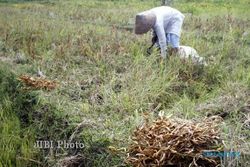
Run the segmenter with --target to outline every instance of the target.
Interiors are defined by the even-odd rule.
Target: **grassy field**
[[[206,67],[198,67],[188,63],[184,64],[176,57],[170,57],[162,64],[158,63],[159,55],[155,53],[148,57],[145,53],[151,42],[150,33],[142,36],[136,36],[132,30],[135,13],[161,5],[161,0],[123,0],[79,0],[69,1],[65,0],[29,1],[0,1],[0,167],[49,166],[60,166],[65,158],[78,154],[81,158],[82,166],[130,166],[123,161],[126,155],[122,150],[128,146],[133,130],[143,122],[143,114],[148,114],[151,119],[157,118],[160,111],[169,116],[191,120],[199,120],[207,116],[218,115],[224,117],[221,125],[223,141],[226,149],[242,152],[241,157],[235,160],[226,159],[221,162],[221,166],[250,166],[250,157],[250,23],[249,0],[178,0],[172,6],[183,12],[186,16],[183,27],[181,44],[194,47],[210,64]],[[17,79],[19,75],[26,74],[34,76],[41,70],[48,79],[59,81],[59,86],[53,91],[38,90],[34,91],[26,91],[22,89],[22,85]],[[70,139],[84,143],[84,149],[39,149],[33,147],[37,140],[57,141]]]

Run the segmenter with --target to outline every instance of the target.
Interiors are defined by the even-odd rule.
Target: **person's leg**
[[[169,35],[170,37],[170,43],[172,47],[170,51],[170,55],[176,54],[178,52],[179,46],[180,37],[175,34],[170,33]]]
[[[166,41],[168,47],[170,43],[170,34],[168,32],[166,35]]]
[[[180,37],[175,34],[170,33],[170,44],[171,44],[173,48],[179,48],[179,45]]]

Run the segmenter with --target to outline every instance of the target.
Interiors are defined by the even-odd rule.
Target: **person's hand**
[[[161,48],[161,57],[164,59],[168,58],[167,57],[167,48]]]

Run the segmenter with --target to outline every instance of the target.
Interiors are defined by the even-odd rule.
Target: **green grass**
[[[68,1],[64,0],[58,1],[49,1],[18,1],[0,2],[0,63],[5,65],[0,65],[0,101],[1,121],[0,130],[1,134],[0,145],[1,154],[0,166],[55,166],[66,154],[73,155],[75,150],[38,150],[33,147],[34,141],[39,139],[54,140],[68,140],[76,128],[80,123],[85,126],[76,134],[75,139],[84,142],[87,147],[78,152],[86,157],[84,162],[90,166],[122,166],[126,155],[121,153],[117,155],[110,152],[107,146],[113,146],[117,148],[127,147],[133,130],[143,122],[143,112],[149,113],[152,119],[156,118],[160,111],[164,111],[165,115],[187,119],[197,120],[209,115],[219,114],[224,112],[228,113],[222,125],[224,141],[227,149],[240,150],[247,157],[237,160],[238,166],[248,166],[250,134],[245,122],[249,119],[249,113],[242,109],[249,104],[250,86],[250,68],[249,64],[250,56],[250,25],[248,8],[249,4],[248,0],[231,1],[194,1],[184,0],[175,2],[174,7],[187,14],[184,22],[181,43],[196,48],[200,55],[206,58],[210,66],[204,68],[198,67],[188,63],[184,64],[177,58],[171,57],[162,64],[158,62],[159,55],[155,53],[149,57],[145,56],[146,49],[150,44],[150,34],[138,36],[125,29],[131,26],[136,13],[159,5],[160,1],[139,0],[113,1],[92,1],[82,0]],[[60,84],[57,89],[49,92],[45,91],[20,92],[20,83],[15,79],[22,74],[35,75],[39,68],[49,79],[57,80]],[[16,63],[17,54],[23,55],[28,60],[21,63]],[[230,160],[222,163],[226,167]],[[32,99],[36,99],[36,103],[31,103]],[[27,99],[30,103],[26,104]]]

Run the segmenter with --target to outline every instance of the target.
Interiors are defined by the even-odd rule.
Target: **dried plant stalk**
[[[142,126],[137,128],[134,133],[132,137],[133,142],[129,148],[128,153],[127,162],[133,166],[139,167],[176,165],[177,166],[217,166],[219,162],[217,158],[210,158],[202,156],[202,152],[206,150],[220,150],[220,144],[222,143],[219,136],[219,131],[218,122],[212,119],[206,119],[201,122],[196,123],[182,120],[172,120],[165,118],[160,118],[153,122],[152,124],[146,123]]]
[[[26,88],[31,89],[43,89],[50,90],[55,89],[58,85],[59,84],[55,81],[51,81],[51,80],[44,79],[37,77],[32,77],[27,75],[23,75],[18,78],[18,80],[19,80],[23,83],[25,84]]]

